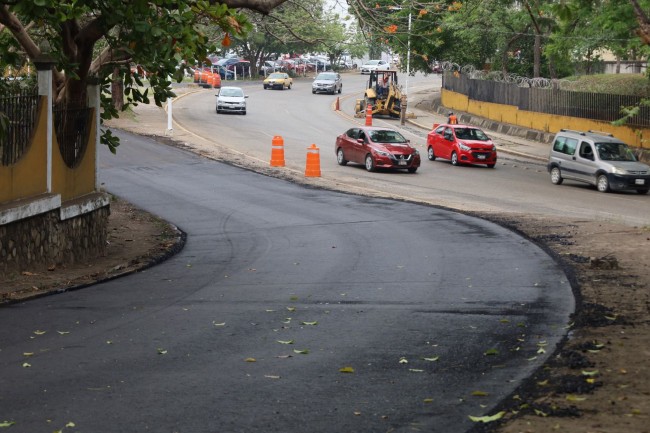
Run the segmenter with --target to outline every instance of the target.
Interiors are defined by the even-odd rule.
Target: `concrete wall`
[[[89,105],[92,111],[88,142],[80,161],[73,169],[66,165],[60,152],[55,133],[52,112],[52,59],[48,58],[37,64],[40,101],[35,132],[28,148],[17,163],[7,166],[0,165],[0,276],[7,276],[37,267],[73,263],[103,254],[106,246],[108,219],[110,212],[108,195],[97,190],[97,152],[99,125],[99,86],[93,85],[88,87]]]
[[[563,128],[583,131],[594,130],[610,133],[630,146],[645,149],[650,149],[650,128],[634,129],[628,126],[615,126],[608,122],[579,118],[526,111],[520,110],[514,106],[483,102],[470,100],[466,95],[441,88],[441,104],[449,109],[468,113],[488,119],[546,133],[553,134]],[[643,141],[643,136],[647,141]]]

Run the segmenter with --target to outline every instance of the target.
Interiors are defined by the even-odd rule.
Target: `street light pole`
[[[408,96],[408,84],[410,72],[410,37],[411,29],[412,15],[410,11],[409,13],[408,19],[407,52],[407,74],[405,86],[405,90],[404,94]]]

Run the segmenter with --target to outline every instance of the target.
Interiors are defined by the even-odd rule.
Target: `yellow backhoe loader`
[[[373,115],[388,115],[392,117],[400,117],[402,91],[398,81],[397,71],[393,70],[371,71],[368,82],[368,86],[365,92],[364,99],[358,99],[356,102],[355,111],[359,114],[365,114],[367,105],[371,105]]]

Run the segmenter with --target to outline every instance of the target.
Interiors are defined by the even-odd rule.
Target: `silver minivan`
[[[631,149],[624,143],[611,135],[595,131],[584,132],[562,129],[556,135],[550,152],[547,169],[550,174],[552,183],[558,185],[562,183],[564,179],[588,183],[595,186],[601,192],[607,192],[611,190],[635,190],[640,194],[647,194],[650,188],[650,166],[638,161]]]

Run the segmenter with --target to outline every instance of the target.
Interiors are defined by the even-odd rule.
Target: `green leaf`
[[[477,396],[484,397],[490,395],[486,392],[482,391],[473,391],[471,395],[473,396]]]
[[[303,325],[314,326],[318,324],[318,322],[317,321],[309,322],[304,322],[304,321],[300,323]]]
[[[158,354],[162,355],[167,354],[167,350],[160,348],[158,348],[157,351]]]
[[[277,340],[278,343],[283,344],[289,345],[290,344],[294,344],[294,340]]]
[[[424,357],[423,360],[431,362],[434,362],[439,360],[439,356],[434,356],[436,357]]]
[[[487,350],[484,354],[484,355],[489,356],[498,355],[498,353],[499,353],[497,349],[492,348],[492,349]]]
[[[478,422],[487,423],[495,421],[501,419],[506,413],[505,411],[501,411],[491,416],[485,416],[479,417],[469,416],[470,420],[474,422]]]
[[[309,352],[309,350],[308,349],[304,349],[300,350],[294,349],[293,352],[297,354],[308,354]]]
[[[17,424],[13,421],[5,421],[7,420],[0,422],[0,428],[4,428],[9,427],[15,424]]]
[[[599,372],[598,370],[586,371],[584,369],[581,373],[582,375],[587,376],[596,376],[600,373]]]
[[[339,372],[344,373],[354,373],[354,369],[351,367],[350,366],[346,366],[339,369]]]

